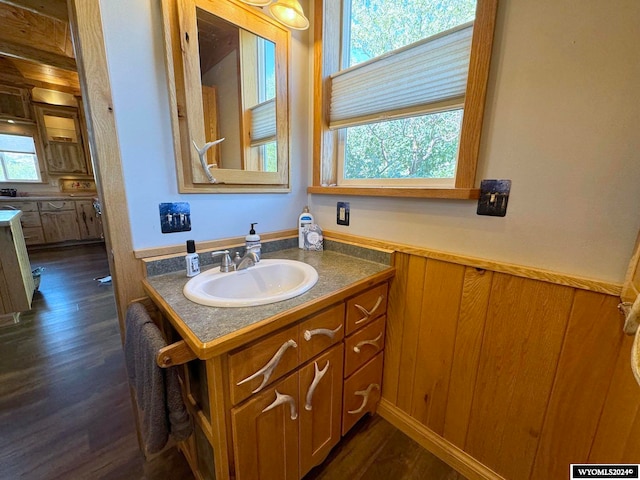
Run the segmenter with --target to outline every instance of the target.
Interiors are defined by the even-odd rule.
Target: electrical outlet
[[[337,224],[347,226],[349,225],[350,213],[350,207],[348,202],[337,202]]]

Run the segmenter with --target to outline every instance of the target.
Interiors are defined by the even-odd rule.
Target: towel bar
[[[166,346],[159,350],[156,359],[157,365],[162,368],[166,368],[177,365],[181,365],[197,358],[196,354],[191,350],[184,340],[179,341]]]

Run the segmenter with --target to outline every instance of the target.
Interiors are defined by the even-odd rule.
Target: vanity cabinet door
[[[231,410],[236,480],[299,480],[299,430],[298,373],[296,372],[261,393],[254,396],[247,402]]]
[[[343,381],[342,375],[343,365],[343,344],[341,343],[332,348],[304,367],[300,369],[300,476],[304,476],[309,470],[323,461],[335,445],[339,442],[341,435],[342,391]]]
[[[384,283],[350,299],[347,302],[346,325],[346,330],[345,335],[349,335],[374,319],[386,313],[387,301],[388,284]]]

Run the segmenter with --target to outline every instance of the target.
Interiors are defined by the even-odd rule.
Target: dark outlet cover
[[[480,197],[478,201],[477,215],[497,216],[504,217],[506,214],[507,205],[511,186],[511,180],[482,180],[481,187]]]

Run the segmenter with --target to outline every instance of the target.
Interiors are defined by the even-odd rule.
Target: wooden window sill
[[[434,198],[447,199],[472,200],[478,199],[480,195],[480,189],[476,188],[437,188],[395,187],[359,187],[329,186],[325,187],[321,186],[310,186],[307,190],[308,193],[315,194],[340,195],[363,196],[388,197]]]

